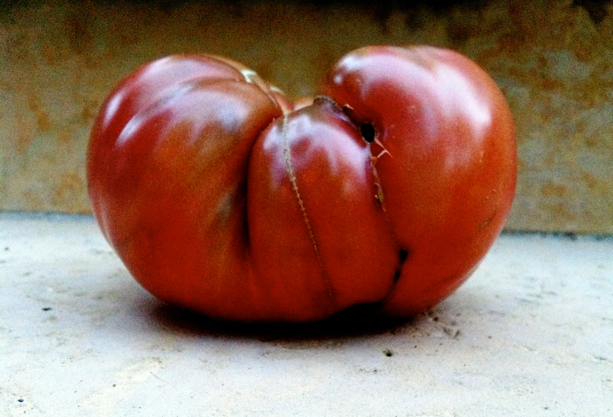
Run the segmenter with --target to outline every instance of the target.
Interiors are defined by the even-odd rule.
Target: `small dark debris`
[[[5,251],[9,251],[9,247],[7,245],[4,249]]]
[[[384,349],[383,351],[384,355],[388,357],[392,357],[393,356],[393,352],[389,349]]]
[[[45,311],[49,311],[53,309],[50,307],[43,307],[42,310]]]
[[[23,403],[24,401],[25,400],[21,398],[17,400],[19,401],[17,402]]]

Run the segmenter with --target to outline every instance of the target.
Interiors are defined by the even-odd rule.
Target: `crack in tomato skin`
[[[368,147],[370,155],[369,161],[373,179],[373,184],[376,189],[376,193],[374,197],[382,210],[382,214],[385,220],[385,224],[390,236],[395,243],[399,254],[399,262],[393,276],[393,285],[385,296],[375,303],[382,307],[393,295],[402,274],[402,269],[408,256],[408,251],[403,246],[397,234],[392,220],[386,208],[385,195],[380,177],[376,166],[382,156],[387,155],[392,159],[394,159],[389,151],[382,143],[380,131],[372,120],[359,115],[350,104],[346,103],[341,107],[332,97],[324,96],[334,103],[337,108],[342,108],[342,110],[353,122],[357,129],[358,125],[361,134]],[[366,139],[364,125],[370,126],[366,130],[366,134],[370,137]],[[374,155],[375,151],[379,154]],[[365,120],[371,120],[366,123]]]
[[[288,141],[288,116],[286,112],[282,119],[283,156],[284,156],[288,177],[290,181],[298,202],[302,216],[310,238],[317,261],[319,265],[326,290],[326,294],[333,310],[337,309],[330,279],[323,263],[316,238],[312,228],[310,220],[298,187],[297,181],[292,162],[290,149]]]
[[[377,194],[375,197],[380,205],[387,229],[398,249],[398,254],[399,262],[394,274],[393,280],[394,284],[386,296],[382,298],[379,302],[381,306],[385,305],[388,300],[392,298],[394,292],[400,280],[402,273],[402,269],[408,256],[408,251],[402,248],[403,246],[397,234],[392,220],[386,208],[384,193],[383,188],[376,166],[376,162],[378,161],[378,157],[370,156],[370,164],[372,171],[375,185],[377,189]],[[369,148],[372,152],[372,144],[369,144]]]

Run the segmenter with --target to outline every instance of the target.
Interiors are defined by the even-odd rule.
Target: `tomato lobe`
[[[433,48],[417,48],[371,47],[345,57],[331,73],[322,90],[341,105],[350,107],[358,119],[371,120],[377,131],[381,146],[390,156],[378,158],[376,167],[388,213],[401,246],[411,248],[411,258],[404,264],[399,286],[385,308],[388,314],[401,315],[414,314],[438,302],[465,280],[475,265],[485,254],[500,231],[511,205],[515,186],[516,154],[512,119],[501,93],[490,78],[472,62],[455,52]],[[502,190],[494,199],[493,190]]]

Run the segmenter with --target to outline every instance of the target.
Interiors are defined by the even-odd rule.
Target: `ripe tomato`
[[[248,321],[305,321],[322,319],[355,305],[366,304],[382,315],[412,316],[439,302],[465,281],[499,235],[512,204],[516,179],[516,147],[512,117],[502,94],[490,77],[468,58],[449,50],[424,46],[407,48],[379,46],[361,48],[343,57],[330,72],[313,101],[303,100],[295,107],[280,91],[237,62],[213,56],[172,56],[145,65],[121,81],[102,106],[91,135],[87,167],[90,198],[100,227],[134,277],[154,296],[217,318]]]

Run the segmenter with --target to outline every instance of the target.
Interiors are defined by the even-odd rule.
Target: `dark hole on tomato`
[[[369,123],[365,123],[361,125],[360,130],[363,138],[366,142],[370,143],[374,141],[375,137],[375,130],[373,125]]]

